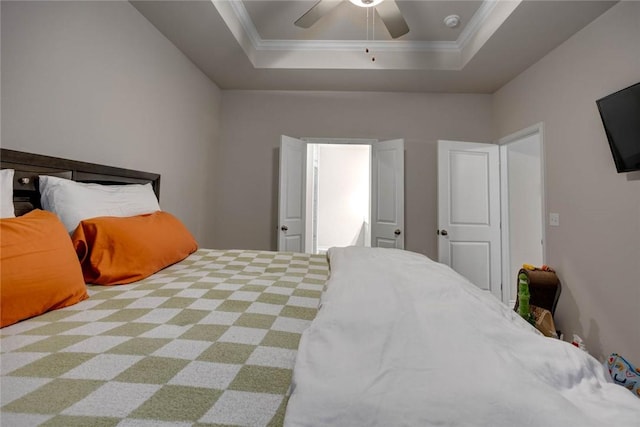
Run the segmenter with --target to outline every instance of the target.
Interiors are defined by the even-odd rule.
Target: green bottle
[[[518,311],[519,315],[532,324],[536,321],[530,311],[530,303],[529,305],[530,297],[528,277],[525,273],[520,273],[518,277],[519,281],[518,286],[518,293],[519,307]]]

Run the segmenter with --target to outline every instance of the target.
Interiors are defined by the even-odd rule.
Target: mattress
[[[326,256],[262,251],[225,251],[200,249],[184,260],[144,280],[128,285],[109,287],[89,286],[89,299],[70,307],[50,312],[0,330],[0,423],[7,426],[60,425],[176,426],[197,424],[282,425],[300,335],[315,316],[320,296],[328,275]]]

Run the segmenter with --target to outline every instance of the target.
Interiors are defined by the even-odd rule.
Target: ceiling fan
[[[395,0],[348,0],[352,3],[361,7],[374,7],[393,39],[397,38],[409,32],[409,28]],[[302,28],[309,28],[314,24],[322,17],[327,14],[344,0],[320,0],[312,7],[293,24]]]

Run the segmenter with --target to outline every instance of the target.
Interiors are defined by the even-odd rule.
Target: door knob
[[[447,230],[444,230],[444,229],[440,231],[440,234],[443,236],[447,236],[448,234]]]
[[[285,225],[283,225],[282,227],[281,225],[281,230],[283,231],[287,231],[288,229],[289,228]]]
[[[400,229],[396,229],[394,232],[395,235],[398,236],[401,234],[401,230]]]

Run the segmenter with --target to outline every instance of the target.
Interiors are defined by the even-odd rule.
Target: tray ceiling
[[[400,0],[396,1],[410,29],[409,33],[397,39],[392,39],[377,14],[370,13],[368,22],[366,10],[344,0],[309,29],[298,28],[293,23],[317,1],[250,0],[161,1],[131,1],[133,5],[222,89],[426,91],[437,92],[468,92],[491,93],[500,87],[612,6],[616,1],[542,1],[538,0],[488,1],[456,1]],[[454,14],[460,16],[460,26],[449,29],[443,22],[445,17]]]
[[[347,0],[341,2],[339,6],[321,19],[311,29],[303,29],[291,24],[313,6],[318,1],[266,1],[237,1],[239,8],[244,8],[243,12],[252,23],[261,38],[276,40],[359,40],[366,39],[367,29],[367,9],[356,6]],[[397,4],[411,30],[400,40],[425,41],[455,41],[480,7],[487,2],[479,1],[406,1],[398,0]],[[377,14],[375,22],[377,40],[390,40],[389,35]],[[442,20],[453,13],[461,17],[461,24],[456,28],[447,28]],[[371,14],[368,23],[371,25]]]

